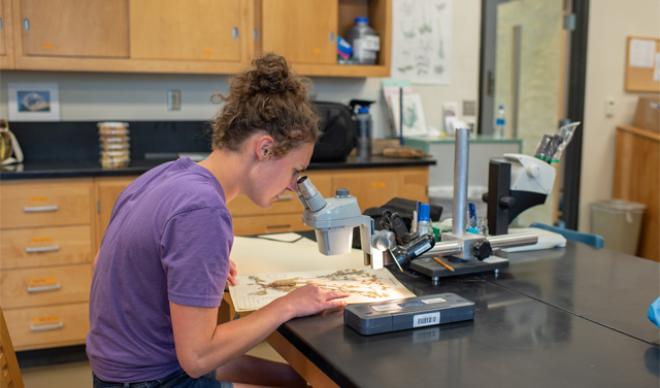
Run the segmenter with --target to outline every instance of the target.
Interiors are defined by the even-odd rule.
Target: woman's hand
[[[344,307],[347,301],[341,300],[351,294],[324,290],[314,285],[309,284],[299,288],[276,300],[276,303],[281,303],[290,315],[290,318],[300,317],[315,314],[328,309]]]
[[[233,286],[237,285],[237,279],[236,281],[237,271],[237,267],[234,261],[230,259],[229,260],[229,267],[230,265],[227,281],[229,285]]]

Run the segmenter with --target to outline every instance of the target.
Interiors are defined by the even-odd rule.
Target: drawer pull
[[[28,247],[25,248],[25,252],[29,254],[39,253],[56,252],[60,250],[60,245],[56,244],[51,244],[53,245],[36,246]]]
[[[35,332],[41,332],[59,330],[63,328],[65,324],[61,321],[57,321],[59,322],[43,323],[31,323],[30,326],[30,331]]]
[[[268,225],[267,224],[266,229],[282,229],[291,228],[291,224],[280,224],[278,225]]]
[[[61,289],[61,285],[54,276],[47,276],[49,277],[33,278],[28,280],[26,287],[28,293],[37,293],[42,292],[55,291]]]
[[[55,212],[59,210],[59,205],[44,205],[42,206],[25,206],[22,210],[26,213],[36,213],[51,212]]]
[[[36,285],[28,286],[27,288],[27,292],[32,294],[35,293],[45,292],[52,291],[60,290],[61,288],[61,284],[57,283],[53,283],[55,284],[43,285]]]
[[[281,194],[276,197],[276,201],[281,202],[291,201],[293,199],[293,195],[291,194]]]

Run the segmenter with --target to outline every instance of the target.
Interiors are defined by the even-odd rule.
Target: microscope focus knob
[[[339,198],[343,198],[350,197],[350,193],[348,189],[344,188],[340,188],[336,190],[336,197]]]
[[[475,243],[472,247],[472,255],[478,259],[478,260],[482,260],[491,256],[492,252],[492,248],[490,242],[486,240],[482,240],[484,241],[479,241]]]

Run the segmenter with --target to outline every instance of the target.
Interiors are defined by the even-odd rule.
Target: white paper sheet
[[[413,293],[408,290],[386,269],[374,270],[365,267],[360,269],[332,270],[280,273],[267,273],[238,276],[238,285],[229,287],[231,297],[237,312],[245,312],[257,310],[294,289],[312,283],[324,289],[350,293],[349,297],[345,299],[348,303],[356,303],[371,302],[413,297]]]
[[[393,0],[393,17],[392,74],[393,78],[408,80],[414,83],[423,84],[450,84],[449,61],[451,50],[450,44],[452,40],[451,17],[451,0]]]
[[[646,68],[653,68],[655,59],[656,49],[656,44],[655,40],[641,39],[632,39],[630,43],[629,56],[629,64],[631,67]]]

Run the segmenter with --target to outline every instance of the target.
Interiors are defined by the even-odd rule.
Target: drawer
[[[273,202],[271,207],[267,208],[263,208],[256,205],[248,198],[243,195],[239,196],[228,204],[229,210],[233,217],[242,216],[281,214],[302,213],[303,209],[302,205],[297,197],[297,193],[287,191],[282,194]],[[331,189],[332,183],[330,174],[317,174],[307,174],[320,192],[325,196],[331,195]]]
[[[285,192],[276,199],[269,208],[263,208],[253,203],[248,197],[241,195],[234,199],[228,204],[228,208],[233,217],[237,216],[275,214],[284,214],[297,212],[302,213],[303,209],[302,205],[298,199],[296,193],[290,192]]]
[[[76,265],[28,269],[7,270],[0,272],[0,300],[3,310],[28,307],[81,302],[88,302],[91,282],[91,264]]]
[[[38,183],[12,182],[3,182],[0,186],[0,225],[2,229],[12,228],[69,225],[82,225],[91,223],[92,186],[91,181],[43,182]]]
[[[91,262],[92,256],[92,235],[90,226],[66,226],[64,227],[11,229],[0,232],[0,269],[6,269],[55,265],[85,263]]]
[[[271,233],[277,233],[309,230],[311,229],[302,222],[302,212],[295,214],[272,215],[262,216],[253,216],[233,217],[234,234],[238,235],[247,235]]]
[[[9,310],[4,311],[7,327],[16,351],[40,348],[64,346],[85,343],[85,337],[89,329],[88,303],[79,303],[77,304]]]

